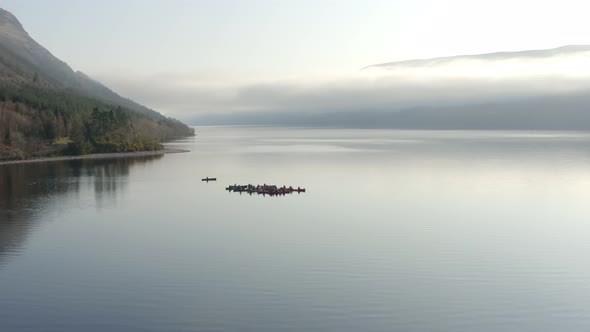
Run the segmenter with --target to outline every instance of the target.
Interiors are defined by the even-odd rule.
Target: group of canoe
[[[291,194],[295,192],[299,193],[306,192],[305,188],[297,188],[282,186],[284,187],[279,187],[275,185],[255,185],[250,184],[246,185],[235,185],[226,187],[226,190],[232,192],[243,192],[251,194],[259,194],[275,196],[276,195],[282,195]]]

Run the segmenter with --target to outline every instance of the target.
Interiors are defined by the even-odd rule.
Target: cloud
[[[338,112],[373,111],[393,112],[416,107],[434,107],[441,108],[474,104],[496,103],[505,101],[547,96],[558,96],[583,93],[590,87],[590,67],[584,65],[590,60],[590,51],[553,53],[549,56],[483,57],[456,58],[435,63],[418,63],[414,62],[370,68],[370,70],[356,71],[346,76],[322,78],[292,78],[270,81],[240,81],[196,73],[174,74],[170,73],[138,78],[104,77],[99,78],[120,93],[174,117],[190,122],[217,116],[229,119],[237,114],[274,114],[289,113],[312,114]]]

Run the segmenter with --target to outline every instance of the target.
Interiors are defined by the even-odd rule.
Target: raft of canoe
[[[297,188],[282,186],[284,187],[279,187],[275,185],[255,185],[249,184],[247,185],[231,185],[225,188],[227,191],[254,194],[254,193],[258,194],[269,195],[273,196],[276,195],[281,195],[306,192],[306,188]]]

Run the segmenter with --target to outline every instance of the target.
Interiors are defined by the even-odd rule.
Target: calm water
[[[588,331],[590,327],[590,264],[585,256],[590,250],[590,134],[531,132],[477,132],[318,130],[233,127],[199,128],[197,138],[171,144],[193,152],[153,158],[61,162],[0,166],[0,331],[556,331]],[[270,198],[225,192],[224,186],[236,183],[271,183],[307,187],[306,194]],[[217,177],[220,182],[202,183],[205,176]]]

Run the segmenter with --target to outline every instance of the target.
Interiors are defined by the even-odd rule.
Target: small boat
[[[217,181],[217,179],[215,178],[211,178],[207,177],[207,178],[202,179],[202,181],[207,181],[205,182],[213,181]]]

